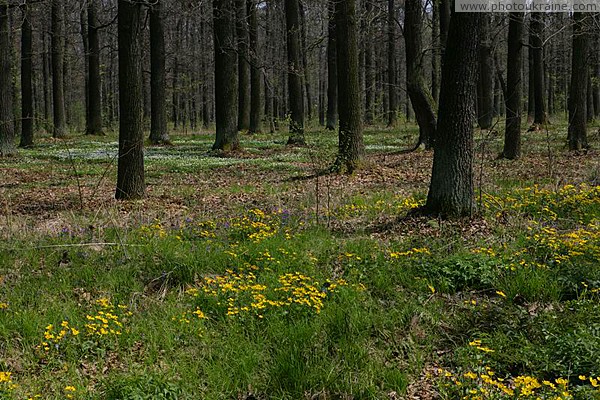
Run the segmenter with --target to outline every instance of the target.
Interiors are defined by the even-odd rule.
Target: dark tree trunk
[[[477,108],[478,112],[478,123],[481,129],[488,129],[492,127],[494,110],[493,112],[494,74],[494,65],[491,32],[491,14],[483,13],[482,18],[481,35],[479,45],[479,71]]]
[[[396,75],[396,21],[395,4],[394,0],[388,0],[388,19],[387,23],[388,35],[388,42],[387,44],[388,50],[387,54],[388,58],[388,82],[388,126],[391,127],[395,126],[397,119],[397,114],[398,108],[397,103],[396,82],[397,84]]]
[[[33,146],[33,133],[34,111],[33,103],[32,68],[32,31],[30,6],[26,1],[22,9],[23,10],[21,30],[21,95],[22,119],[21,128],[20,147],[29,147]]]
[[[215,61],[215,105],[216,139],[212,149],[218,152],[226,152],[237,151],[240,147],[237,126],[237,96],[238,92],[237,81],[237,64],[235,34],[235,4],[233,0],[213,0],[214,41]]]
[[[119,200],[129,200],[141,198],[145,196],[143,145],[144,140],[143,129],[143,105],[141,35],[142,37],[142,5],[133,3],[127,0],[118,0],[118,44],[119,66],[119,147],[117,187],[115,197]]]
[[[375,118],[375,89],[376,81],[375,77],[376,73],[375,58],[375,44],[372,37],[373,33],[372,23],[368,21],[365,36],[364,50],[365,52],[365,123],[368,125],[372,125]],[[370,18],[373,11],[373,6],[371,1],[366,1],[366,18]]]
[[[64,21],[63,0],[52,0],[51,10],[52,26],[52,82],[53,104],[53,137],[58,138],[64,138],[67,134],[64,88]]]
[[[249,59],[249,38],[247,14],[246,0],[236,0],[236,25],[238,65],[238,131],[248,131],[250,126],[251,96],[250,68]]]
[[[46,131],[49,131],[50,121],[51,117],[52,99],[50,84],[50,53],[48,48],[47,37],[46,33],[42,31],[42,44],[43,48],[42,59],[43,92],[44,102],[44,122]]]
[[[439,60],[440,48],[440,6],[441,0],[432,0],[432,46],[431,71],[431,93],[434,104],[437,103],[439,95],[439,82],[440,64]]]
[[[9,56],[11,47],[9,17],[9,9],[7,4],[0,4],[0,53],[2,56],[0,59],[0,157],[10,156],[16,154],[15,135],[13,105],[11,59]]]
[[[586,119],[587,113],[587,81],[588,65],[586,61],[588,56],[588,44],[589,36],[586,30],[587,26],[585,22],[586,14],[577,12],[573,14],[574,23],[572,43],[572,59],[571,80],[568,104],[569,108],[569,116],[568,141],[570,150],[580,150],[588,147]]]
[[[533,57],[532,40],[531,31],[529,36],[528,59],[528,91],[527,114],[527,122],[533,122],[534,118],[535,110],[535,98],[534,75],[534,66]]]
[[[102,115],[101,92],[100,55],[100,50],[98,30],[98,23],[96,15],[97,0],[88,0],[88,34],[89,54],[88,58],[89,62],[88,71],[89,71],[88,84],[88,110],[86,114],[88,116],[86,133],[90,135],[102,135]]]
[[[88,18],[87,7],[85,6],[86,2],[85,0],[82,0],[81,4],[80,17],[80,28],[81,32],[82,42],[84,53],[84,82],[85,110],[86,132],[89,119],[89,55]]]
[[[337,126],[338,110],[338,97],[337,62],[336,35],[335,8],[335,0],[328,0],[328,31],[327,54],[327,70],[328,74],[327,95],[327,114],[326,129],[331,130],[335,130]]]
[[[162,12],[162,1],[158,0],[150,10],[150,57],[151,75],[150,79],[151,93],[151,117],[150,140],[152,144],[169,144],[170,140],[167,127],[166,98],[166,81],[165,58],[165,47],[164,30]]]
[[[422,44],[423,8],[421,0],[405,0],[405,12],[404,31],[406,55],[407,91],[414,110],[416,119],[418,123],[420,132],[419,139],[419,144],[423,143],[427,148],[431,148],[435,139],[436,121],[434,110],[433,99],[427,89],[422,61],[423,48]]]
[[[251,89],[250,125],[249,133],[259,133],[261,129],[262,112],[263,108],[262,101],[262,74],[259,65],[260,61],[258,51],[259,47],[258,34],[258,20],[257,9],[258,5],[256,0],[248,0],[247,4],[249,12],[249,31],[250,47],[251,51],[250,58],[252,60],[250,73]]]
[[[360,166],[365,151],[362,131],[360,86],[359,81],[358,26],[356,10],[356,0],[336,1],[335,7],[337,42],[337,54],[339,109],[339,151],[336,166],[341,170],[351,173]]]
[[[306,95],[306,118],[310,121],[312,118],[313,107],[312,98],[312,91],[311,82],[309,74],[309,65],[307,56],[309,51],[306,43],[307,39],[306,16],[303,1],[299,1],[300,12],[301,20],[301,25],[302,57],[303,77],[304,87]]]
[[[286,31],[287,39],[288,79],[288,88],[290,111],[290,136],[288,140],[288,145],[305,144],[304,131],[304,102],[302,77],[303,77],[301,50],[301,36],[300,15],[299,0],[285,0]]]
[[[593,93],[591,75],[588,71],[587,80],[587,122],[589,123],[593,122],[594,118],[594,114]]]
[[[477,56],[480,15],[468,13],[454,13],[451,19],[443,62],[438,129],[435,143],[432,176],[427,201],[424,210],[428,214],[448,216],[470,216],[474,212],[473,161],[473,127],[475,120],[474,110],[477,78]]]
[[[542,39],[544,20],[543,22],[544,13],[538,12],[531,13],[530,33],[531,37],[530,41],[532,54],[533,54],[533,84],[534,106],[534,124],[546,124],[546,108],[544,94],[544,75],[543,52],[543,37]]]
[[[522,44],[524,13],[509,13],[509,19],[507,62],[507,78],[505,98],[506,110],[506,120],[504,146],[502,157],[509,159],[516,159],[520,157],[521,153],[521,126],[522,104],[522,77],[521,79],[523,61],[522,52]]]
[[[597,32],[595,32],[594,37],[593,61],[592,76],[592,93],[594,108],[594,115],[596,118],[600,117],[600,34]]]

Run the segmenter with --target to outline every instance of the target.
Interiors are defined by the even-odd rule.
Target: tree
[[[481,39],[479,43],[479,69],[478,92],[477,108],[478,114],[478,123],[481,129],[487,129],[492,128],[494,112],[493,108],[494,102],[494,66],[491,31],[491,13],[482,14],[481,35]]]
[[[87,38],[88,42],[88,93],[86,134],[91,135],[103,135],[102,124],[101,82],[100,65],[100,55],[99,30],[97,16],[97,0],[87,0],[88,32]]]
[[[285,0],[285,10],[288,64],[288,90],[290,110],[290,136],[288,140],[288,145],[301,145],[305,144],[304,131],[304,100],[302,80],[303,76],[301,50],[301,40],[300,36],[301,32],[299,0]]]
[[[249,53],[249,35],[246,0],[236,0],[236,21],[238,76],[238,130],[243,131],[249,130],[250,124],[251,100],[251,91]]]
[[[544,83],[543,45],[542,35],[544,22],[543,21],[544,13],[538,12],[531,13],[530,30],[530,41],[532,58],[533,74],[533,82],[529,82],[533,87],[534,124],[546,124],[546,111]]]
[[[327,87],[327,106],[326,129],[331,130],[335,130],[337,125],[338,111],[338,96],[337,57],[335,5],[335,0],[328,0],[328,31],[327,54],[327,72],[328,76]]]
[[[425,76],[423,71],[422,58],[423,49],[421,28],[423,25],[423,8],[421,0],[405,0],[405,7],[404,34],[405,39],[407,80],[407,89],[415,114],[416,119],[419,125],[420,133],[418,144],[424,143],[427,148],[431,148],[435,137],[436,125],[436,121],[432,96],[428,92],[425,81]]]
[[[142,17],[141,4],[125,0],[118,0],[118,18],[119,92],[119,142],[117,188],[115,197],[119,200],[130,200],[145,197],[144,161],[143,156],[143,111],[141,35],[143,21]]]
[[[10,38],[9,9],[7,4],[0,3],[0,53],[2,56],[0,59],[0,156],[2,157],[14,155],[16,153],[13,108],[12,90],[11,81],[12,77],[11,70],[11,58],[9,58],[11,42]]]
[[[87,43],[88,50],[87,59],[87,69],[88,73],[87,82],[87,89],[86,134],[91,135],[103,135],[102,126],[102,100],[100,70],[100,42],[98,36],[98,31],[97,4],[97,0],[87,0]]]
[[[34,119],[32,75],[33,71],[32,60],[32,30],[30,6],[26,0],[22,7],[21,42],[21,111],[22,117],[20,142],[19,146],[25,148],[33,146],[33,123]]]
[[[351,173],[360,166],[365,151],[362,132],[362,112],[359,81],[358,38],[358,27],[356,11],[356,0],[344,0],[336,2],[335,6],[337,41],[337,66],[339,105],[339,149],[336,164],[337,169]]]
[[[217,152],[229,152],[238,150],[240,146],[237,125],[237,63],[234,28],[235,18],[235,5],[233,0],[213,0],[213,34],[215,58],[215,107],[216,139],[212,149]]]
[[[258,22],[257,9],[258,5],[256,0],[248,0],[249,20],[249,30],[250,48],[253,52],[250,56],[252,61],[250,73],[251,89],[250,123],[249,132],[252,133],[259,133],[261,130],[262,108],[262,74],[261,69],[258,65],[260,61],[258,54]]]
[[[165,49],[164,30],[162,12],[162,1],[158,0],[150,9],[150,56],[151,76],[150,80],[151,92],[151,122],[150,141],[154,144],[170,144],[170,138],[167,130],[166,93]]]
[[[388,126],[392,127],[396,124],[397,116],[396,76],[396,28],[395,5],[394,0],[388,0],[388,40],[387,44],[388,48],[388,63],[387,65],[388,79],[387,83],[388,87]]]
[[[587,30],[586,18],[585,14],[576,11],[573,15],[574,23],[572,41],[572,57],[571,80],[568,104],[569,112],[568,142],[570,150],[580,150],[588,147],[587,136],[587,87],[588,65],[586,61],[588,56],[588,42],[589,38]]]
[[[52,0],[51,9],[51,14],[52,36],[51,40],[52,54],[52,83],[53,105],[53,135],[56,139],[65,137],[67,133],[64,89],[64,13],[62,0]]]
[[[431,180],[426,204],[423,211],[428,214],[450,216],[470,216],[474,211],[473,190],[473,127],[475,120],[474,112],[477,75],[477,56],[480,16],[473,13],[454,13],[451,18],[443,61],[437,136],[434,146],[434,160]]]
[[[505,98],[506,112],[506,118],[504,147],[501,157],[509,159],[516,159],[520,157],[521,153],[521,130],[522,108],[522,80],[521,76],[523,67],[522,52],[523,23],[524,17],[524,13],[509,13],[509,19],[507,62],[507,77]]]

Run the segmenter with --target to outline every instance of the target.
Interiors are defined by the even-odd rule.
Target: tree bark
[[[524,13],[509,13],[509,19],[507,65],[507,78],[505,98],[506,110],[506,118],[504,148],[501,157],[509,159],[516,159],[520,157],[521,153],[521,131],[522,107],[522,66],[523,62],[522,51],[523,25],[524,17]]]
[[[531,13],[530,32],[531,37],[530,41],[533,58],[533,84],[534,106],[534,124],[546,124],[546,105],[544,95],[544,76],[543,53],[543,32],[544,20],[543,22],[544,13],[538,12]]]
[[[477,108],[478,114],[478,123],[481,129],[490,129],[493,123],[493,112],[494,74],[494,65],[491,32],[491,14],[485,13],[482,15],[481,38],[479,44],[479,71]]]
[[[12,156],[16,153],[13,105],[11,59],[8,55],[10,54],[11,42],[10,38],[9,9],[7,4],[0,4],[0,52],[3,56],[0,59],[0,157]]]
[[[428,91],[425,81],[425,75],[423,71],[422,58],[423,48],[422,43],[423,7],[420,0],[405,0],[405,11],[404,32],[406,55],[407,91],[414,110],[416,119],[419,126],[420,133],[419,138],[419,144],[423,143],[427,148],[431,148],[435,139],[436,123],[433,100],[431,95]]]
[[[117,187],[115,197],[119,200],[131,200],[145,197],[145,188],[143,146],[144,139],[143,132],[143,104],[141,39],[142,31],[142,5],[125,0],[118,0],[118,44],[119,66],[119,145]]]
[[[32,64],[32,30],[30,6],[26,1],[22,8],[23,13],[22,17],[21,34],[21,103],[22,113],[21,134],[19,146],[25,148],[33,146],[33,127],[34,117],[33,96],[32,75],[33,71]]]
[[[259,64],[259,48],[257,4],[256,0],[247,0],[249,16],[250,59],[252,60],[250,73],[251,89],[250,125],[249,133],[257,133],[261,132],[261,125],[263,105],[262,102],[262,73]]]
[[[237,124],[237,96],[238,92],[237,81],[237,62],[234,23],[235,25],[235,4],[233,0],[213,0],[214,41],[215,61],[215,105],[216,139],[212,149],[218,153],[235,151],[240,148]]]
[[[97,0],[88,0],[88,36],[89,54],[88,58],[89,62],[88,69],[89,73],[88,82],[88,112],[86,113],[88,117],[86,133],[89,135],[103,135],[102,124],[101,82],[100,65],[100,49],[99,40],[98,23],[96,14],[97,10]]]
[[[588,147],[586,119],[587,115],[587,79],[588,65],[586,61],[588,56],[588,43],[589,37],[586,31],[587,25],[585,22],[586,14],[575,12],[573,15],[574,22],[572,42],[572,57],[571,80],[568,104],[569,112],[568,141],[570,150],[580,150]]]
[[[327,54],[327,70],[328,74],[327,93],[327,114],[326,129],[331,130],[335,130],[337,126],[338,110],[338,92],[337,65],[336,32],[335,9],[335,0],[328,0],[328,31]]]
[[[166,80],[165,57],[165,47],[164,30],[162,12],[163,5],[161,0],[158,0],[150,10],[150,53],[151,75],[150,79],[151,93],[151,117],[150,140],[152,144],[170,144],[170,139],[167,126],[166,100]]]
[[[64,19],[63,0],[52,0],[51,9],[52,41],[51,39],[52,55],[52,82],[53,104],[53,137],[58,138],[64,138],[67,134],[64,88]]]
[[[287,41],[288,75],[288,88],[290,111],[290,136],[288,140],[288,145],[301,145],[305,144],[304,131],[304,102],[302,78],[303,76],[301,50],[301,34],[300,15],[299,0],[285,0],[286,31]]]
[[[369,20],[372,18],[373,6],[371,1],[365,1],[366,17],[368,20],[366,24],[366,28],[364,48],[365,54],[365,124],[370,125],[374,124],[375,114],[375,90],[376,80],[375,51],[375,44],[372,37],[373,33],[372,22]]]
[[[339,150],[336,165],[340,171],[351,173],[359,168],[365,151],[362,130],[362,112],[359,81],[358,26],[356,11],[356,0],[337,1],[335,5],[337,44],[338,90],[339,100]]]
[[[388,54],[388,82],[388,126],[391,127],[395,126],[397,119],[397,110],[398,112],[396,86],[397,82],[396,77],[396,33],[395,4],[394,0],[388,0],[388,19],[387,23],[388,35],[388,41],[387,45],[388,49],[387,56]]]
[[[428,214],[447,216],[471,216],[474,210],[473,191],[473,127],[475,120],[474,110],[477,75],[477,55],[480,15],[472,13],[454,13],[450,21],[448,36],[443,62],[437,137],[435,143],[433,168],[429,191],[424,211]]]
[[[249,59],[249,37],[247,13],[246,0],[236,0],[236,24],[238,67],[238,131],[248,131],[250,126],[251,96],[250,68]]]

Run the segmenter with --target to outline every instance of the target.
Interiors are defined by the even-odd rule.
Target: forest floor
[[[591,150],[575,154],[565,149],[566,128],[559,123],[549,129],[524,134],[524,156],[518,161],[498,160],[503,136],[496,132],[477,132],[475,169],[477,215],[466,221],[408,217],[406,213],[425,202],[433,154],[423,151],[401,154],[417,136],[415,125],[366,131],[367,159],[363,169],[353,175],[313,176],[334,161],[337,139],[334,132],[310,131],[307,147],[287,147],[285,132],[242,137],[243,151],[230,158],[208,157],[213,133],[173,134],[173,146],[146,148],[147,199],[123,203],[114,200],[117,144],[114,133],[103,137],[39,138],[36,146],[0,163],[0,399],[509,399],[600,399],[600,170],[599,133],[590,129]]]

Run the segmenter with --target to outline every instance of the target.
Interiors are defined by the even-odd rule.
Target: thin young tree
[[[64,84],[64,3],[62,0],[52,0],[51,7],[51,29],[52,35],[51,40],[52,58],[52,78],[53,112],[53,137],[58,138],[64,138],[67,134],[67,129],[65,105]]]
[[[521,153],[521,131],[522,109],[522,85],[523,51],[522,41],[523,35],[524,17],[524,13],[509,13],[508,43],[507,60],[507,77],[505,99],[506,117],[504,147],[501,157],[508,159],[516,159],[520,157]]]
[[[576,11],[573,15],[572,54],[571,81],[568,103],[569,115],[568,138],[569,150],[580,150],[588,147],[587,134],[587,87],[588,65],[586,61],[588,56],[588,50],[589,34],[587,30],[587,15]]]
[[[32,77],[33,73],[32,56],[32,30],[30,4],[26,0],[22,7],[21,42],[21,106],[22,110],[21,121],[21,133],[19,146],[25,148],[34,146],[33,140],[34,134],[33,130],[34,114]]]
[[[162,144],[170,144],[170,139],[167,128],[166,91],[165,49],[164,29],[162,11],[163,5],[161,0],[157,0],[150,8],[150,59],[151,75],[150,79],[151,93],[151,117],[150,142],[155,145]]]
[[[0,54],[3,54],[0,58],[0,157],[10,156],[16,153],[13,107],[12,87],[11,82],[12,78],[11,67],[11,59],[8,55],[10,54],[11,43],[9,17],[9,5],[5,2],[0,2]]]
[[[530,41],[532,56],[532,65],[533,69],[532,74],[533,81],[529,84],[533,86],[533,98],[534,118],[533,123],[537,125],[541,125],[546,123],[546,107],[544,81],[543,39],[544,13],[540,12],[531,12],[530,29]]]
[[[362,111],[359,78],[358,19],[356,8],[356,0],[338,0],[335,4],[337,43],[337,63],[339,114],[339,147],[336,168],[340,171],[351,173],[360,167],[365,150],[363,139],[362,124]]]
[[[299,0],[285,0],[286,38],[287,36],[288,88],[288,92],[290,111],[290,135],[288,141],[288,145],[301,145],[305,144],[304,129],[304,113],[303,74],[301,51],[301,36],[300,13]]]
[[[240,146],[237,125],[237,94],[238,90],[237,73],[237,62],[235,38],[235,5],[234,0],[213,0],[213,35],[215,58],[215,108],[216,138],[212,150],[217,153],[225,153],[238,150]]]
[[[431,180],[426,204],[423,211],[427,214],[459,217],[472,215],[474,210],[473,157],[474,150],[473,139],[473,128],[475,120],[475,99],[477,76],[477,58],[480,16],[474,13],[454,13],[451,18],[443,61],[437,136],[434,146],[434,159]]]
[[[117,185],[115,197],[119,200],[131,200],[145,197],[145,187],[143,145],[144,140],[143,129],[142,56],[142,5],[128,0],[118,0],[118,41],[119,69],[118,73],[119,89],[119,140]]]

